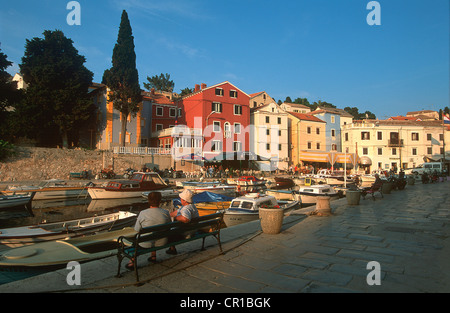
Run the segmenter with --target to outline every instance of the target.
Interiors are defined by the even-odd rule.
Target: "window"
[[[397,155],[397,149],[396,148],[392,148],[392,155]]]
[[[270,150],[270,145],[268,142],[266,145],[266,150]]]
[[[278,124],[281,124],[282,122],[282,121],[281,117],[278,117],[277,120]]]
[[[412,148],[412,155],[417,155],[417,148]]]
[[[319,150],[320,150],[320,144],[318,141],[316,144],[316,149]]]
[[[427,134],[427,140],[430,141],[432,140],[432,135],[431,134]]]
[[[320,134],[320,128],[316,128],[316,134]]]
[[[383,149],[382,148],[378,148],[378,155],[382,155],[383,153],[382,154]]]
[[[411,140],[414,141],[419,141],[419,133],[411,133]]]
[[[443,134],[439,134],[440,141],[443,141],[444,139]]]
[[[333,151],[337,151],[337,145],[336,144],[332,144],[331,146],[331,150]]]
[[[428,147],[427,150],[427,154],[430,154],[431,156],[432,152],[432,147]]]
[[[178,117],[181,117],[182,115],[182,109],[180,108],[178,108]]]
[[[242,146],[241,142],[235,141],[233,144],[233,146],[234,152],[238,152],[242,151]]]
[[[282,144],[278,144],[278,150],[281,151],[282,149]]]
[[[362,151],[363,156],[364,155],[368,155],[368,148],[363,148]]]
[[[333,115],[331,115],[331,123],[335,123],[335,116]]]
[[[156,124],[156,131],[160,131],[163,130],[163,125],[161,124]]]
[[[335,129],[331,129],[331,136],[334,137],[335,137]]]
[[[312,142],[308,142],[307,145],[308,149],[312,149]]]
[[[266,135],[270,135],[270,129],[267,128],[266,131]]]
[[[348,133],[345,133],[344,135],[345,141],[349,141]]]
[[[212,141],[211,151],[222,151],[222,142],[220,141]]]
[[[242,115],[242,106],[240,105],[234,105],[234,114],[237,115]]]
[[[221,128],[220,130],[220,121],[214,121],[213,124],[213,131],[216,132],[220,132]]]
[[[267,116],[265,118],[266,123],[270,123],[270,118],[271,117]]]
[[[282,136],[282,131],[280,130],[278,130],[278,136]]]
[[[218,96],[223,96],[224,94],[224,90],[221,88],[216,88],[215,91],[215,95]]]
[[[368,132],[361,132],[361,140],[370,140],[370,133]]]
[[[307,133],[310,134],[311,134],[311,127],[307,127]]]
[[[176,117],[176,109],[174,108],[170,108],[169,111],[169,116],[172,117]]]
[[[231,98],[237,98],[237,91],[233,90],[232,91],[231,89],[229,93]]]
[[[163,107],[156,107],[156,116],[163,116]]]
[[[379,131],[377,133],[377,140],[382,140],[382,133],[383,132]]]
[[[217,102],[213,102],[212,105],[212,111],[214,112],[221,113],[222,111],[222,104]]]
[[[234,126],[234,133],[239,134],[241,133],[241,124],[239,123],[235,123]]]
[[[231,138],[232,133],[231,132],[231,126],[229,122],[226,122],[224,125],[224,137],[227,138]]]

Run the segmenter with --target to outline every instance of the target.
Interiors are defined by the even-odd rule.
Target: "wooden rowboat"
[[[44,241],[65,239],[85,235],[92,234],[96,232],[103,231],[121,229],[121,228],[134,225],[138,214],[124,211],[120,211],[115,213],[68,221],[19,227],[0,229],[0,243],[11,247],[15,247]]]

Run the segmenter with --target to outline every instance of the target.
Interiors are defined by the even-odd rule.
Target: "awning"
[[[356,154],[352,153],[330,152],[318,152],[300,151],[299,160],[304,161],[314,162],[329,163],[332,165],[336,163],[345,163],[356,164],[358,157]]]
[[[226,160],[233,161],[233,160],[250,161],[270,161],[270,159],[261,156],[249,151],[244,151],[246,152],[232,152],[210,153],[204,153],[206,160],[212,162],[218,162]]]
[[[361,156],[359,160],[359,164],[366,166],[368,166],[372,165],[372,162],[370,158],[366,156]]]

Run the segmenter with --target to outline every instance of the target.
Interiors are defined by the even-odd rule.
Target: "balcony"
[[[404,146],[403,139],[392,139],[388,140],[388,147],[402,147]]]

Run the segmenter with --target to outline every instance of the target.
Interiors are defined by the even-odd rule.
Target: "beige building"
[[[271,103],[251,109],[250,116],[250,124],[253,128],[250,134],[250,150],[260,156],[270,159],[270,164],[271,170],[279,169],[282,170],[287,170],[289,165],[288,126],[288,114],[282,110],[280,108],[275,102],[271,102]]]
[[[438,160],[443,157],[444,149],[444,128],[441,121],[419,121],[397,120],[364,120],[355,122],[343,126],[342,131],[342,142],[343,150],[352,153],[357,153],[360,158],[361,164],[367,173],[379,169],[388,170],[394,167],[398,169],[403,168],[412,168],[430,159],[434,160]],[[444,150],[449,151],[450,145],[447,144]]]
[[[284,111],[289,112],[299,113],[303,113],[303,114],[311,112],[311,108],[305,105],[294,103],[285,103],[287,102],[283,103],[280,106]]]
[[[310,114],[305,114],[293,112],[288,112],[289,144],[290,152],[289,150],[289,155],[292,165],[302,164],[305,161],[311,161],[306,156],[305,160],[301,158],[302,152],[324,152],[326,148],[326,122]]]
[[[263,91],[261,92],[255,93],[250,95],[250,103],[249,101],[250,108],[254,108],[266,105],[271,103],[274,102],[273,98],[268,95],[267,92]]]

